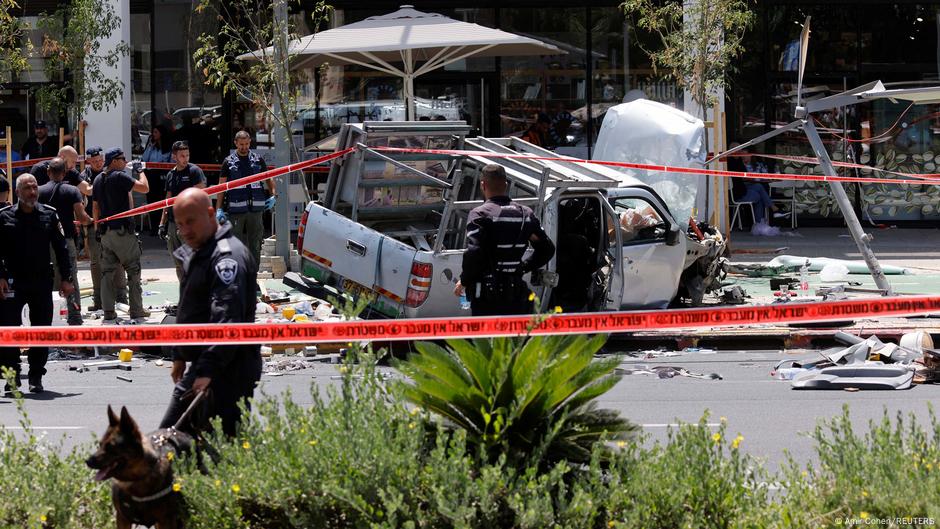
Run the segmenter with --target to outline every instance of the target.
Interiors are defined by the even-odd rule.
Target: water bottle
[[[809,290],[808,279],[808,275],[810,263],[807,259],[800,269],[800,290],[805,292]]]
[[[470,310],[470,303],[466,295],[466,291],[462,292],[459,299],[460,307],[463,310]]]

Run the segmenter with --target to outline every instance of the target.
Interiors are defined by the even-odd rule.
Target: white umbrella
[[[555,55],[566,53],[555,46],[530,38],[471,23],[458,21],[439,14],[420,12],[405,4],[398,11],[303,37],[289,44],[288,55],[301,58],[290,66],[297,68],[317,67],[325,63],[332,65],[358,65],[403,78],[407,119],[414,119],[414,78],[452,63],[471,57]],[[256,60],[273,55],[273,48],[269,47],[239,56],[240,60]],[[393,66],[401,62],[401,67]]]

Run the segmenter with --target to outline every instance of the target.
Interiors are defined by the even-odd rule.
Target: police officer
[[[86,148],[86,167],[80,174],[83,184],[79,186],[80,192],[85,196],[86,206],[85,210],[88,217],[93,217],[93,186],[94,180],[104,169],[104,149],[98,146]],[[101,311],[101,289],[100,246],[96,232],[95,223],[84,226],[86,250],[89,258],[93,287],[93,304],[87,308],[89,312]],[[114,274],[114,279],[117,291],[117,302],[128,303],[126,276],[122,267],[118,266]]]
[[[93,216],[100,241],[102,282],[101,298],[105,322],[114,322],[117,317],[115,310],[117,290],[114,278],[117,267],[122,265],[126,273],[129,292],[130,319],[140,322],[150,315],[143,307],[141,279],[141,249],[140,242],[134,230],[133,218],[125,218],[103,222],[98,221],[131,209],[130,192],[148,193],[149,186],[146,176],[142,171],[132,168],[128,172],[125,156],[121,148],[113,148],[105,153],[105,170],[95,178],[93,186]],[[130,173],[137,173],[137,179]]]
[[[216,197],[216,209],[219,221],[227,219],[231,221],[233,234],[246,245],[256,262],[260,262],[260,254],[263,236],[263,211],[273,208],[275,203],[275,185],[273,179],[268,179],[264,184],[260,182],[230,190]],[[228,156],[222,163],[219,183],[255,175],[267,170],[266,164],[260,156],[250,150],[251,136],[245,131],[239,131],[235,136],[236,152]]]
[[[189,187],[206,188],[206,178],[202,170],[196,165],[189,163],[190,155],[189,144],[185,141],[176,141],[172,147],[172,155],[175,160],[176,166],[165,175],[166,199],[170,199]],[[167,242],[167,247],[171,256],[182,244],[179,237],[173,215],[172,208],[164,208],[160,222],[158,232],[159,236]],[[174,257],[174,262],[178,279],[182,281],[183,273],[181,262]]]
[[[459,296],[466,291],[473,315],[525,314],[532,312],[532,303],[528,298],[531,293],[522,277],[526,272],[534,272],[546,264],[554,256],[555,247],[530,208],[513,202],[507,195],[508,186],[505,169],[497,164],[487,164],[482,171],[480,186],[486,202],[469,213],[467,228],[467,249],[463,256],[462,273],[455,289],[455,295]],[[535,251],[528,260],[523,260],[523,255],[530,244]]]
[[[72,146],[63,146],[58,152],[56,156],[64,161],[66,165],[66,173],[64,177],[65,182],[76,187],[82,187],[82,182],[80,172],[75,168],[79,157],[77,152]],[[35,177],[39,186],[42,186],[50,180],[48,170],[51,160],[47,160],[36,164],[30,169],[30,173]]]
[[[58,213],[67,245],[72,275],[68,276],[61,275],[62,271],[55,266],[56,282],[67,280],[75,287],[73,294],[67,298],[67,321],[69,325],[79,325],[83,324],[80,305],[80,287],[77,281],[77,253],[76,242],[78,234],[75,223],[86,225],[91,223],[91,218],[86,214],[81,193],[76,187],[64,182],[66,171],[66,162],[62,159],[57,157],[50,161],[48,172],[50,181],[39,187],[39,202],[54,208]]]
[[[20,325],[19,315],[25,305],[29,305],[30,321],[31,326],[47,326],[51,324],[53,308],[51,294],[53,273],[50,256],[50,247],[63,278],[71,277],[72,271],[59,218],[54,208],[39,203],[39,187],[31,174],[25,173],[17,178],[16,187],[18,204],[0,209],[0,296],[13,292],[13,303],[4,325]],[[48,347],[31,347],[28,352],[29,373],[28,380],[30,393],[43,392],[42,379],[48,354]],[[19,348],[8,348],[0,354],[0,366],[12,368],[19,375]],[[74,290],[74,286],[66,279],[58,284],[61,297],[68,297]]]
[[[218,224],[209,196],[201,189],[188,188],[178,196],[173,206],[175,221],[184,245],[175,252],[183,264],[184,276],[181,280],[177,323],[202,323],[221,324],[254,322],[256,301],[255,288],[257,265],[246,248],[232,233],[230,223]],[[179,347],[173,350],[174,360],[170,378],[176,383],[170,404],[160,426],[166,428],[175,424],[188,405],[187,399],[190,394],[211,389],[209,415],[221,417],[224,434],[234,437],[240,416],[238,401],[251,398],[255,387],[260,378],[262,365],[259,346],[246,344]]]

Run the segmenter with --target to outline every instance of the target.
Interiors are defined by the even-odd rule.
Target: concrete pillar
[[[90,108],[85,110],[84,118],[88,123],[86,130],[86,146],[100,146],[107,150],[117,146],[122,147],[129,158],[131,150],[131,72],[132,56],[124,55],[114,68],[106,68],[105,79],[123,82],[124,91],[113,107],[96,111]],[[101,54],[113,49],[122,42],[130,44],[130,0],[104,0],[112,5],[121,23],[101,45]]]

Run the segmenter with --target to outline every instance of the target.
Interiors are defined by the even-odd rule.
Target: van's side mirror
[[[678,244],[680,239],[681,231],[680,227],[678,225],[674,225],[669,228],[666,234],[666,246],[674,246]]]

